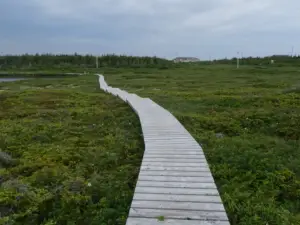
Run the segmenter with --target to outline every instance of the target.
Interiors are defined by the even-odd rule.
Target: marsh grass
[[[232,225],[291,225],[300,224],[300,96],[298,91],[282,92],[300,82],[299,68],[291,66],[258,68],[260,67],[243,66],[237,71],[234,66],[222,65],[182,65],[182,67],[165,70],[148,70],[148,74],[141,70],[121,70],[114,74],[109,74],[105,77],[110,85],[120,87],[143,96],[149,97],[173,113],[191,133],[203,148],[227,211]],[[223,138],[218,137],[221,133]]]
[[[143,145],[140,127],[137,117],[129,107],[120,100],[99,90],[97,76],[82,76],[56,79],[37,79],[27,80],[10,83],[0,83],[0,151],[10,155],[17,162],[13,165],[3,163],[0,173],[0,224],[48,224],[83,224],[125,224],[143,152]]]

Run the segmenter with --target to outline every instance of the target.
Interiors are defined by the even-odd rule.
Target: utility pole
[[[96,56],[96,66],[97,70],[99,66],[98,60],[98,56]]]
[[[294,46],[292,46],[292,50],[291,55],[293,57],[294,50]]]
[[[0,57],[2,60],[2,56],[3,52],[1,52]],[[2,64],[0,64],[0,70],[2,68]],[[4,60],[4,57],[3,58]]]
[[[209,56],[209,60],[210,64],[213,64],[212,56],[210,54]]]
[[[241,52],[241,58],[240,62],[241,60],[240,64],[243,64],[244,63],[243,58],[243,52]]]
[[[178,56],[178,52],[175,53],[175,58],[179,57]]]
[[[237,69],[239,69],[239,52],[237,52]]]

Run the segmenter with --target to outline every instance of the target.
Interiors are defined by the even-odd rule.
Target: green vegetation
[[[156,219],[158,219],[158,221],[165,221],[165,217],[164,216],[160,216]]]
[[[110,85],[122,88],[140,95],[149,97],[169,110],[177,117],[203,147],[229,216],[232,225],[293,225],[300,224],[300,98],[299,91],[287,91],[296,90],[300,83],[300,70],[294,66],[279,67],[273,66],[262,68],[245,66],[238,70],[229,65],[212,65],[184,64],[181,68],[165,70],[153,69],[118,70],[104,71],[107,80]]]
[[[277,57],[273,65],[269,64],[271,58],[255,58],[243,59],[239,70],[235,69],[235,59],[210,62],[173,64],[164,59],[155,64],[154,57],[147,62],[128,62],[128,58],[124,57],[122,62],[103,61],[99,70],[94,69],[94,57],[87,63],[73,61],[77,56],[68,56],[67,64],[55,62],[55,56],[46,56],[43,60],[37,56],[34,59],[40,62],[35,64],[32,58],[24,63],[0,63],[5,71],[29,72],[28,76],[44,73],[71,72],[103,73],[109,84],[151,98],[173,113],[203,147],[223,200],[232,225],[300,225],[300,82],[299,57]],[[1,223],[13,224],[124,224],[126,219],[143,151],[143,147],[137,118],[127,105],[117,99],[98,90],[97,77],[87,75],[74,78],[50,79],[36,79],[11,83],[0,83],[0,166],[6,168],[0,169],[0,201]],[[48,57],[53,57],[47,65]]]
[[[143,145],[140,127],[137,117],[129,107],[120,100],[99,90],[97,76],[86,76],[52,79],[34,79],[8,83],[0,83],[0,220],[0,224],[13,225],[33,225],[37,224],[50,225],[73,225],[102,224],[109,225],[125,224],[133,194],[143,152]]]

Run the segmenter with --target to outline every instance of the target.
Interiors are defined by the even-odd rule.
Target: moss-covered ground
[[[232,225],[287,225],[300,224],[300,90],[300,72],[299,67],[249,67],[243,66],[238,70],[231,66],[206,65],[206,66],[189,65],[181,68],[171,69],[140,69],[124,71],[120,70],[103,70],[107,80],[110,85],[125,89],[143,96],[149,97],[173,113],[191,133],[202,146],[206,155],[230,219]]]
[[[131,109],[122,101],[99,90],[98,77],[86,75],[77,77],[26,80],[9,83],[0,83],[0,213],[0,224],[19,225],[51,224],[67,225],[110,224],[108,225],[125,224],[133,193],[143,153],[143,143],[138,119]]]
[[[124,224],[130,203],[134,184],[138,171],[143,150],[141,134],[137,118],[127,105],[117,99],[98,90],[97,79],[91,75],[78,78],[67,78],[56,80],[23,81],[7,84],[0,83],[1,151],[11,154],[14,160],[6,163],[1,171],[0,207],[3,221],[8,220],[15,224]],[[180,65],[171,67],[123,69],[119,68],[104,68],[100,70],[109,84],[151,98],[173,113],[203,147],[232,225],[300,225],[300,68],[295,66],[242,66],[239,70],[227,65]]]

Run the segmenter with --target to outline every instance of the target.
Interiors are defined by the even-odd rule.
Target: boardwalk
[[[174,225],[229,225],[228,219],[220,197],[209,168],[202,149],[199,145],[189,133],[172,114],[148,98],[141,98],[135,94],[131,94],[117,88],[113,88],[107,85],[102,75],[98,75],[101,89],[121,98],[129,104],[138,115],[141,123],[145,145],[145,151],[133,199],[127,222],[127,225],[159,225],[163,224]]]

